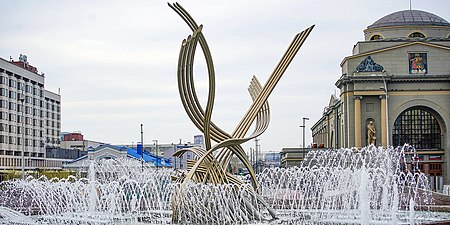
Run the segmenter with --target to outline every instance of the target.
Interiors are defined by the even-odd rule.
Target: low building
[[[282,149],[280,153],[280,166],[285,168],[287,167],[300,166],[303,160],[308,153],[309,149],[310,148],[291,147],[282,148]]]
[[[188,151],[184,153],[181,157],[175,157],[172,155],[176,152],[186,148],[197,147],[204,147],[200,144],[197,144],[189,143],[190,142],[183,144],[172,144],[172,148],[170,148],[164,153],[164,157],[171,158],[173,167],[175,169],[185,170],[187,169],[187,165],[189,160],[194,160],[196,155],[192,152]]]
[[[281,154],[278,152],[269,152],[264,155],[264,160],[266,168],[267,167],[280,167],[281,163]]]
[[[61,145],[60,143],[61,148],[66,149],[76,149],[87,152],[88,148],[93,147],[91,148],[96,148],[102,145],[104,145],[107,143],[97,141],[89,140],[85,139],[81,132],[72,132],[70,133],[68,132],[63,133],[61,139]]]
[[[157,156],[147,151],[142,152],[141,146],[137,146],[137,148],[129,148],[125,146],[102,145],[96,148],[90,147],[86,155],[70,161],[64,163],[63,168],[82,171],[86,171],[90,161],[94,160],[114,158],[130,158],[142,161],[149,164],[154,167],[172,167],[171,159],[166,158],[159,156]]]

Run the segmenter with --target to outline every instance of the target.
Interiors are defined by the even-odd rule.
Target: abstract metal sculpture
[[[253,102],[245,115],[232,133],[230,134],[221,129],[211,121],[215,95],[215,74],[212,57],[207,43],[202,31],[203,26],[197,24],[184,8],[177,3],[173,4],[168,4],[187,24],[194,33],[183,40],[179,55],[178,70],[178,85],[180,97],[185,110],[189,117],[197,128],[204,133],[205,143],[205,150],[197,147],[183,149],[175,153],[174,156],[180,156],[189,151],[196,155],[196,159],[188,161],[188,170],[186,174],[182,174],[174,179],[185,185],[190,182],[216,184],[234,184],[240,186],[244,183],[230,174],[227,169],[232,157],[236,156],[243,164],[249,172],[253,189],[248,191],[258,194],[258,185],[255,174],[246,154],[241,146],[241,144],[260,135],[268,128],[270,117],[269,104],[267,100],[270,94],[313,28],[313,26],[296,35],[292,42],[266,83],[263,87],[254,75],[248,89]],[[206,60],[209,83],[208,97],[206,109],[202,108],[197,97],[194,84],[193,63],[196,50],[199,43]],[[245,138],[245,135],[256,118],[255,129],[251,135]],[[178,222],[178,214],[177,207],[173,207],[173,221]],[[255,204],[267,205],[259,196]],[[275,214],[272,210],[268,209],[271,216],[275,218]],[[174,205],[178,204],[177,200],[173,200]],[[254,211],[248,213],[254,215]],[[213,141],[218,144],[213,145]]]

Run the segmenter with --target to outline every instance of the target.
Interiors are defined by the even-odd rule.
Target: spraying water
[[[65,179],[29,178],[25,180],[6,181],[0,184],[0,225],[19,221],[24,224],[172,224],[172,210],[171,199],[175,197],[181,204],[176,204],[177,210],[187,212],[179,214],[178,222],[185,224],[319,224],[348,224],[397,224],[408,223],[412,221],[416,223],[441,220],[450,220],[450,215],[420,210],[419,206],[433,205],[426,176],[418,170],[411,169],[406,159],[408,148],[386,149],[371,146],[358,151],[347,149],[310,151],[301,167],[285,168],[268,168],[258,175],[261,196],[276,212],[279,218],[275,221],[263,221],[267,216],[266,206],[248,203],[257,201],[259,197],[249,192],[250,184],[239,187],[230,184],[224,185],[194,184],[183,185],[172,182],[171,176],[180,173],[169,169],[155,170],[147,165],[143,170],[139,161],[131,159],[105,159],[88,163],[78,177],[72,176]],[[235,177],[245,181],[247,177]]]

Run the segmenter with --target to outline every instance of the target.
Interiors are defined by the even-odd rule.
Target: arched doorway
[[[402,112],[397,118],[394,123],[393,134],[392,136],[393,140],[393,145],[401,146],[406,143],[412,145],[417,149],[436,150],[442,149],[441,140],[441,131],[440,126],[437,119],[433,114],[431,109],[424,107],[412,107]]]
[[[392,134],[393,146],[401,146],[405,144],[410,144],[417,150],[420,170],[427,174],[432,191],[442,191],[443,184],[444,152],[442,148],[441,131],[441,126],[437,118],[438,114],[430,108],[426,107],[420,107],[416,106],[404,110],[395,120]]]

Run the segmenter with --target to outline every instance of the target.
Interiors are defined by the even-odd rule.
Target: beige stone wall
[[[428,61],[428,74],[433,75],[439,75],[450,74],[450,67],[448,64],[450,61],[450,51],[445,49],[430,46],[421,44],[416,44],[408,46],[394,49],[387,51],[383,51],[370,54],[375,63],[382,65],[388,76],[389,75],[409,75],[409,70],[408,53],[422,52],[427,53]],[[342,66],[342,70],[343,74],[348,74],[350,75],[356,72],[356,67],[369,55],[362,55],[359,57],[352,57],[345,61],[345,62]],[[367,46],[377,47],[377,44]]]
[[[450,28],[446,27],[438,26],[432,26],[434,27],[429,26],[425,27],[423,26],[409,27],[411,26],[406,27],[402,27],[398,26],[399,27],[384,27],[371,29],[367,29],[364,31],[365,41],[369,41],[371,37],[375,35],[379,35],[383,37],[383,39],[403,37],[407,37],[411,34],[415,32],[419,32],[425,35],[425,37],[440,37],[447,38],[450,33]]]

